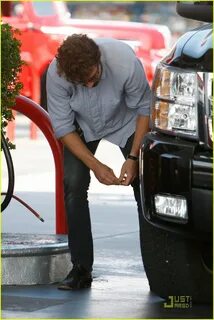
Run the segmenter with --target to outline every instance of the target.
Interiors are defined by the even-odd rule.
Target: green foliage
[[[18,75],[21,70],[23,63],[20,56],[20,48],[21,44],[20,41],[15,38],[15,36],[19,31],[14,29],[8,24],[2,24],[1,27],[1,127],[5,135],[5,129],[9,121],[13,120],[12,112],[10,108],[15,104],[15,97],[19,94],[22,87],[23,86],[21,82],[19,82]],[[14,145],[7,139],[10,148],[14,148]]]

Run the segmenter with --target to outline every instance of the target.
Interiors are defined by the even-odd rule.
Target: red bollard
[[[65,211],[64,200],[63,172],[63,147],[61,143],[55,138],[53,131],[48,113],[40,106],[32,100],[27,98],[23,96],[17,96],[15,106],[12,107],[12,109],[18,111],[26,116],[38,126],[45,136],[51,148],[54,159],[55,167],[55,188],[56,210],[56,234],[67,234],[67,227]]]
[[[38,138],[38,129],[37,127],[33,121],[31,121],[30,124],[30,139],[35,140]]]
[[[14,141],[16,136],[16,123],[15,119],[14,120],[8,122],[7,129],[7,137],[8,137],[10,141]],[[35,140],[38,138],[38,128],[35,124],[35,123],[31,121],[29,125],[30,133],[30,139]],[[16,114],[16,112],[14,109],[13,111],[14,119]]]
[[[13,120],[9,121],[6,129],[7,133],[7,137],[8,137],[10,141],[14,141],[15,139],[15,129],[16,125],[15,120],[14,118]],[[12,111],[14,117],[15,119],[16,112],[15,110]]]

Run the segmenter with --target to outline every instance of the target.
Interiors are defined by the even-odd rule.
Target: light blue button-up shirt
[[[56,137],[60,138],[76,130],[74,122],[77,121],[83,132],[86,142],[97,140],[103,138],[119,146],[124,147],[128,138],[134,133],[136,124],[137,115],[143,115],[148,116],[150,112],[150,101],[151,93],[142,64],[128,45],[119,40],[102,38],[95,40],[99,47],[101,52],[102,74],[101,78],[97,86],[92,88],[88,88],[81,85],[75,85],[65,79],[57,74],[56,63],[56,59],[53,60],[49,67],[47,75],[47,92],[48,110]]]

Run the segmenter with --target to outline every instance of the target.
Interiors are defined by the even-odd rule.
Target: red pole
[[[35,140],[38,138],[37,126],[36,126],[34,122],[31,122],[30,125],[30,139]]]
[[[12,109],[18,111],[26,116],[31,120],[38,126],[45,136],[51,148],[54,159],[55,167],[55,184],[56,218],[56,234],[67,234],[67,227],[65,211],[64,200],[63,174],[63,147],[61,143],[55,138],[51,124],[50,119],[48,114],[43,108],[33,101],[23,96],[17,96],[15,106],[12,107]]]
[[[15,129],[16,125],[15,120],[14,118],[13,120],[9,121],[7,127],[7,137],[8,137],[10,141],[14,141],[15,139]],[[15,119],[16,111],[13,110],[12,112]]]

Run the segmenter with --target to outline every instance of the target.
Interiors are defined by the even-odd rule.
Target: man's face
[[[86,80],[82,81],[80,84],[89,88],[95,87],[98,84],[102,74],[102,67],[100,63],[98,63],[98,64],[92,67],[90,71],[88,77],[87,75]]]

